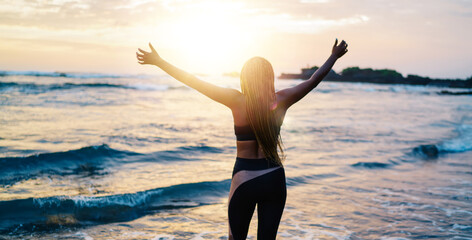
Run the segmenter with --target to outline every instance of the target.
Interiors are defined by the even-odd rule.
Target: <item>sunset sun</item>
[[[178,18],[174,18],[164,26],[165,36],[165,45],[172,48],[171,53],[183,58],[183,62],[188,62],[192,65],[191,67],[203,72],[215,72],[240,66],[239,60],[247,57],[247,50],[251,45],[257,36],[245,23],[247,22],[235,15],[227,14],[228,5],[220,4],[215,4],[209,9],[202,6],[194,6],[199,11],[185,11],[180,14]]]

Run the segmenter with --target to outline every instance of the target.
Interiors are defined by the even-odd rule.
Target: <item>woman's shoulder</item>
[[[280,90],[275,93],[276,95],[276,103],[277,109],[280,109],[286,111],[289,106],[287,106],[287,100],[289,96],[288,95],[285,90]]]
[[[243,123],[246,119],[246,111],[245,100],[245,96],[241,93],[240,95],[236,95],[233,97],[234,103],[231,109],[235,121],[235,125],[239,125],[237,123],[241,123],[239,124],[240,126],[242,121]]]

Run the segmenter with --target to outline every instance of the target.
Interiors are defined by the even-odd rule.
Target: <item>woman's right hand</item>
[[[344,54],[348,52],[347,46],[349,45],[343,40],[338,46],[338,39],[336,38],[334,45],[332,49],[332,55],[336,56],[337,58],[341,58]]]
[[[150,42],[149,45],[151,52],[148,52],[138,48],[139,52],[140,53],[136,52],[136,53],[139,65],[140,64],[149,64],[156,65],[162,60],[160,56],[159,56],[157,52],[154,48]]]

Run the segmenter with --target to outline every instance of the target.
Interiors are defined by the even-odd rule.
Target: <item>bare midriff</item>
[[[237,157],[251,159],[256,159],[265,158],[265,156],[262,150],[259,146],[256,140],[250,140],[248,141],[236,141],[237,143]]]

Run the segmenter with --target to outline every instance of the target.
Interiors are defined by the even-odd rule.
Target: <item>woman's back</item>
[[[257,141],[258,140],[237,140],[237,157],[252,159],[258,159],[266,157]],[[236,106],[231,109],[232,111],[235,128],[246,128],[250,127],[248,120],[248,115],[246,109],[246,101],[245,97],[242,93],[238,98]],[[276,117],[281,126],[287,109],[285,108],[283,104],[280,104],[283,99],[280,95],[276,93],[275,113],[275,117]]]

